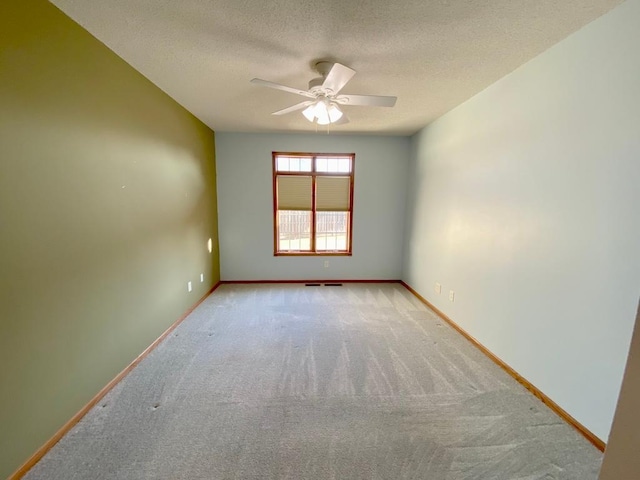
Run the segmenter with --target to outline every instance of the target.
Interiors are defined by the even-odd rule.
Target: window
[[[273,152],[274,229],[274,247],[275,255],[351,255],[351,238],[353,207],[354,164],[355,154],[327,154],[281,153]]]

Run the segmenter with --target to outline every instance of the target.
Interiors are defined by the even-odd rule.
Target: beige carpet
[[[602,454],[398,284],[346,284],[342,287],[307,287],[300,285],[223,285],[202,304],[34,467],[26,479],[390,479],[460,480],[465,479],[546,480],[559,479],[596,480]]]

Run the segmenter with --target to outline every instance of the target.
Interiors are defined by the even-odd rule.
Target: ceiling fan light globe
[[[315,105],[310,105],[302,112],[305,117],[308,121],[313,122],[314,122],[315,118]]]
[[[328,106],[326,101],[321,100],[316,103],[314,111],[316,119],[316,122],[320,125],[326,125],[332,122],[329,115]]]
[[[314,113],[317,118],[328,116],[328,111],[326,103],[323,101],[318,101],[315,105]]]
[[[317,119],[317,124],[322,125],[327,125],[331,123],[331,120],[327,112],[321,116],[318,116]]]
[[[328,110],[328,115],[331,123],[337,122],[343,115],[343,113],[335,104],[331,104],[330,108]]]

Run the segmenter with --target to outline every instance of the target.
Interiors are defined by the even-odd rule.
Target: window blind
[[[350,203],[350,177],[328,176],[318,176],[316,179],[316,211],[349,211]]]
[[[295,210],[310,211],[312,208],[312,176],[277,176],[277,206],[278,210]]]

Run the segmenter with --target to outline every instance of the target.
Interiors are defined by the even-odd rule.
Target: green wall
[[[91,398],[219,280],[214,143],[214,133],[47,1],[15,0],[0,3],[0,479],[14,471]],[[208,238],[213,238],[213,254],[207,251]],[[193,281],[194,292],[187,293],[187,281]]]

